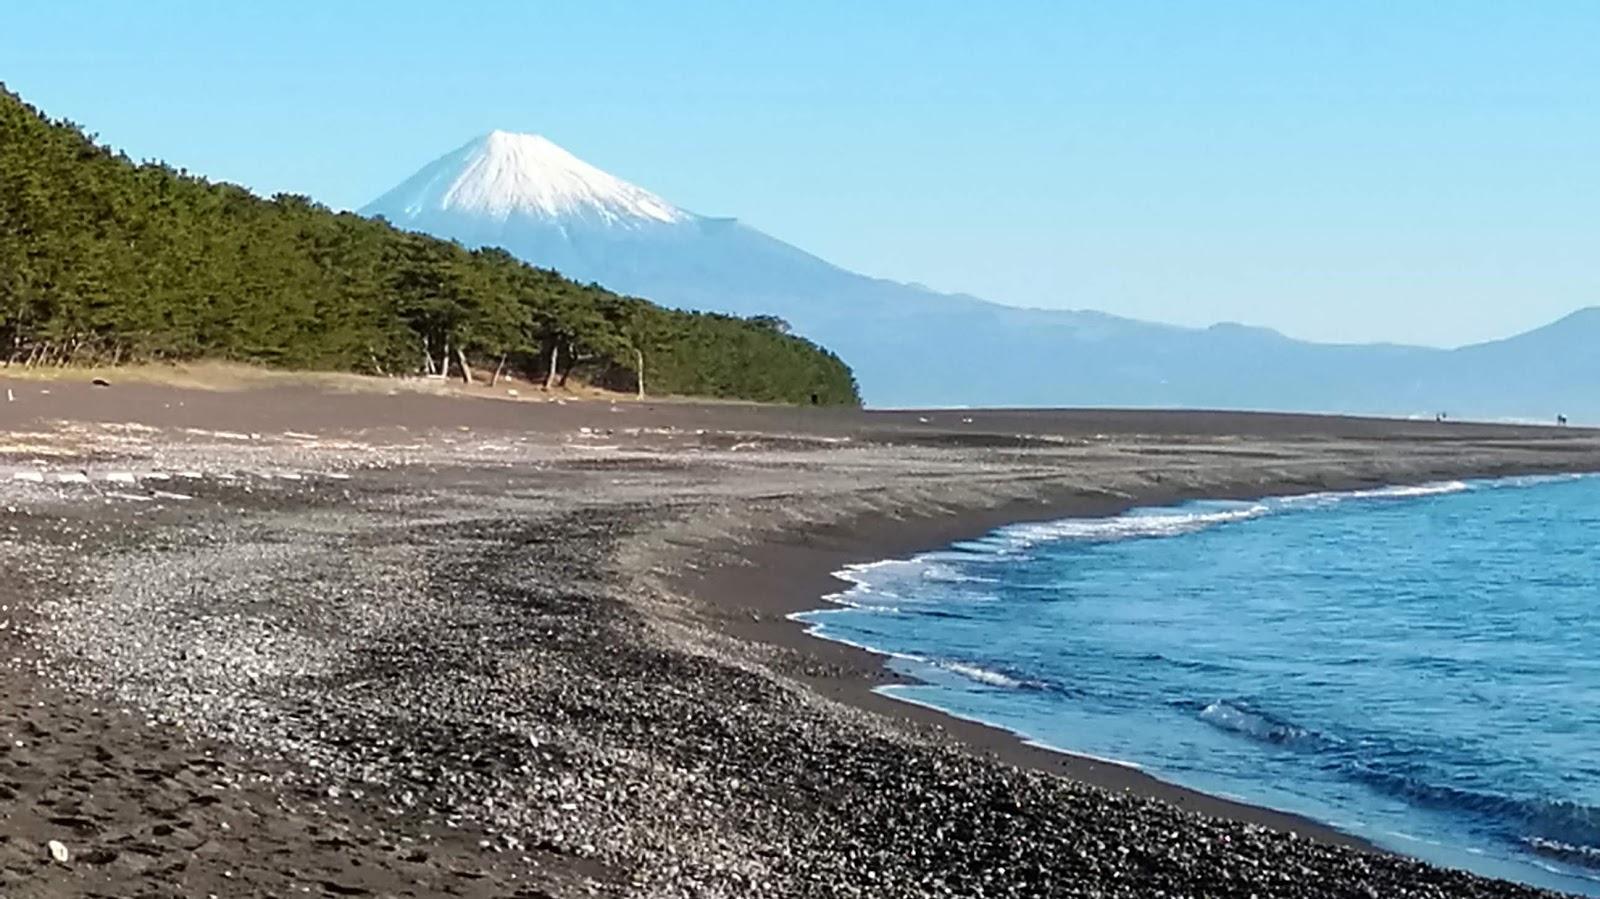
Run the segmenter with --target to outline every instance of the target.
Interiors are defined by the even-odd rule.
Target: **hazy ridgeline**
[[[396,230],[383,222],[332,211],[304,197],[283,194],[266,201],[235,185],[215,184],[159,163],[138,164],[98,145],[71,122],[52,121],[0,86],[0,362],[33,365],[222,358],[284,366],[396,374],[422,371],[426,354],[437,360],[463,350],[473,364],[499,364],[542,378],[555,357],[561,377],[574,370],[587,379],[632,390],[641,359],[649,391],[774,401],[855,404],[859,399],[851,371],[839,358],[771,320],[674,311],[520,262],[499,249],[467,249],[455,243]]]
[[[1600,353],[1600,307],[1581,310],[1543,327],[1506,339],[1452,349],[1386,344],[1322,344],[1292,338],[1270,329],[1232,324],[1193,329],[1083,310],[1018,308],[851,272],[732,218],[699,215],[590,165],[540,136],[492,132],[434,160],[361,210],[403,228],[475,247],[501,247],[520,259],[685,310],[708,309],[741,316],[774,315],[849,360],[867,403],[880,406],[1104,406],[1243,409],[1523,419],[1551,422],[1561,413],[1580,423],[1600,422]],[[1450,306],[1440,316],[1464,314]]]

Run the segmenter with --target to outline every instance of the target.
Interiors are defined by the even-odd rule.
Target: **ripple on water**
[[[892,653],[922,684],[896,688],[895,695],[1010,728],[1037,742],[1139,765],[1181,783],[1349,826],[1373,840],[1436,862],[1570,890],[1600,894],[1600,773],[1592,758],[1600,740],[1600,629],[1589,625],[1600,590],[1600,478],[1558,476],[1433,484],[1138,510],[1120,516],[1010,526],[926,556],[851,567],[838,614],[803,616],[821,635]]]

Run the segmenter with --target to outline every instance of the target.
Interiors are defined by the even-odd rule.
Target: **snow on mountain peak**
[[[610,226],[632,227],[653,223],[676,223],[690,220],[693,216],[651,193],[588,164],[543,136],[496,131],[475,139],[431,164],[373,205],[403,212],[405,218],[416,218],[434,211],[479,216],[501,221],[522,216],[563,223],[579,221]]]

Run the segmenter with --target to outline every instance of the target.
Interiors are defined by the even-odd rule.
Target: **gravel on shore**
[[[777,600],[684,590],[693,577],[746,563],[761,543],[916,518],[1030,502],[1171,495],[1598,466],[1600,445],[1591,438],[1442,440],[1173,437],[895,439],[651,425],[626,434],[605,411],[600,426],[543,433],[445,429],[423,434],[224,438],[93,424],[42,427],[0,451],[0,569],[13,588],[0,602],[0,809],[0,896],[216,894],[626,896],[1532,897],[1548,893],[1237,821],[1196,815],[1149,796],[1113,791],[986,756],[948,734],[834,700],[813,688],[838,659],[795,635]],[[53,838],[71,852],[63,863],[45,849]],[[751,637],[752,622],[789,638]]]

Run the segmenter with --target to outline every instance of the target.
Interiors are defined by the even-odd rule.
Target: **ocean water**
[[[844,606],[802,615],[817,634],[891,654],[891,666],[919,681],[884,692],[1005,727],[1041,744],[1136,765],[1168,781],[1312,817],[1394,850],[1438,863],[1550,887],[1600,896],[1600,479],[1595,476],[1463,482],[1244,502],[1199,502],[1114,517],[1013,526],[919,557],[854,567],[843,574],[855,586],[836,597]]]

